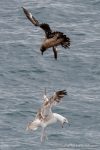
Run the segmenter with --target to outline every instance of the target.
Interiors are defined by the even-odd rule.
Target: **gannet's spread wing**
[[[50,118],[48,117],[51,117],[52,113],[52,109],[51,111],[52,106],[53,106],[61,101],[61,99],[65,96],[63,95],[67,95],[67,92],[64,90],[55,92],[54,91],[54,95],[49,98],[45,95],[44,96],[44,100],[43,104],[39,110],[38,111],[36,115],[35,119],[38,119],[44,121],[46,118],[46,120]]]
[[[52,106],[53,106],[57,103],[59,103],[64,96],[64,95],[68,95],[67,94],[66,90],[62,90],[60,91],[54,92],[54,95],[49,98],[47,98],[46,94],[45,97],[44,102],[41,108],[41,116],[44,118],[50,118],[48,117],[52,115],[52,109],[51,111]]]
[[[38,26],[43,29],[45,33],[47,38],[49,37],[49,33],[50,35],[52,31],[51,30],[49,25],[45,23],[41,23],[41,25],[38,20],[34,17],[33,16],[28,10],[23,7],[22,7],[24,12],[26,16],[32,23],[33,24],[36,26]]]
[[[54,94],[51,98],[50,96],[49,102],[51,105],[52,107],[55,103],[59,103],[64,96],[68,94],[67,93],[66,90],[62,90],[60,91],[54,92]]]

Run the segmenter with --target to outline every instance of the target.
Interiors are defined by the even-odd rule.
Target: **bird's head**
[[[64,124],[66,123],[70,125],[68,119],[59,114],[55,113],[53,113],[54,116],[57,120],[58,121],[61,123],[63,129]]]
[[[62,129],[64,125],[66,122],[70,127],[70,124],[67,118],[64,117],[62,120]]]
[[[45,50],[46,52],[46,48],[43,46],[42,45],[40,49],[42,56],[44,52]]]

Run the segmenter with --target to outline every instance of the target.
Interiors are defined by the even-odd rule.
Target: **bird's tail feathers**
[[[65,35],[62,35],[64,40],[62,43],[62,47],[67,48],[69,48],[70,44],[70,38]]]

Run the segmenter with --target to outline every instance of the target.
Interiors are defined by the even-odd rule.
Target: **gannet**
[[[44,94],[43,99],[43,103],[41,107],[38,111],[35,118],[32,122],[28,123],[26,130],[36,130],[40,127],[42,128],[41,141],[42,143],[45,139],[46,138],[47,138],[46,132],[45,131],[47,126],[48,126],[57,122],[60,122],[62,127],[63,127],[64,123],[68,123],[69,125],[69,122],[67,118],[57,113],[53,113],[52,111],[52,107],[54,106],[61,101],[64,96],[68,94],[67,93],[66,90],[59,90],[61,91],[54,92],[54,93],[50,98],[46,97],[48,96]]]

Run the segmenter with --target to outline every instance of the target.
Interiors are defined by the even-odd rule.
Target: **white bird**
[[[26,130],[30,129],[31,130],[36,130],[39,128],[37,127],[42,127],[41,141],[42,143],[44,139],[47,138],[45,131],[46,127],[51,124],[56,123],[58,120],[61,124],[63,128],[64,123],[68,123],[69,125],[69,123],[68,119],[57,113],[53,113],[52,111],[52,107],[61,101],[61,99],[65,96],[63,95],[67,95],[67,92],[65,90],[61,90],[61,91],[54,92],[54,95],[49,98],[46,95],[46,93],[43,98],[44,100],[42,105],[40,109],[39,109],[35,118],[31,123],[29,123],[26,129]]]

